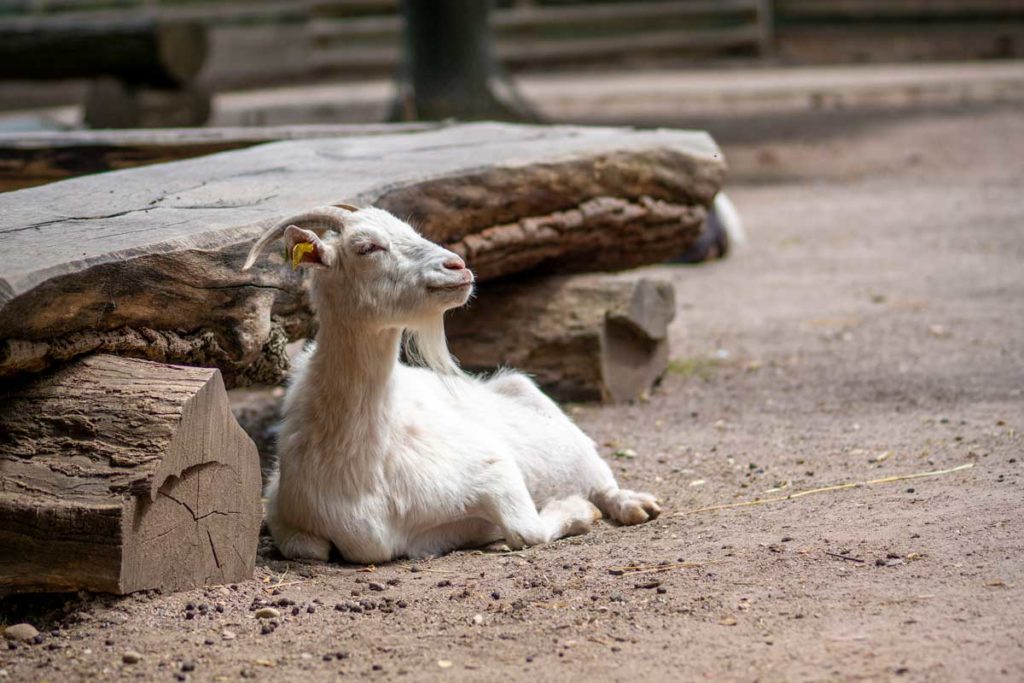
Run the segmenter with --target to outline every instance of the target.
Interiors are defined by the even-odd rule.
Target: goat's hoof
[[[654,519],[660,515],[661,510],[655,498],[651,494],[628,491],[623,491],[623,498],[620,502],[618,512],[615,516],[616,521],[624,525],[634,525],[643,523]]]

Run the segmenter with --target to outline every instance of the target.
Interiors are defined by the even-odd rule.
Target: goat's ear
[[[284,239],[286,246],[286,260],[290,262],[294,270],[300,267],[330,267],[334,262],[335,254],[333,248],[326,244],[312,231],[303,229],[290,224],[285,230]]]

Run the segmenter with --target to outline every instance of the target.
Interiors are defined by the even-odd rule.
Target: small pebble
[[[370,590],[378,592],[385,591],[387,586],[378,582],[369,582],[368,586]]]
[[[136,651],[128,650],[122,656],[122,661],[127,664],[133,664],[137,663],[142,659],[142,655]]]
[[[265,608],[258,609],[255,613],[255,617],[258,619],[270,619],[277,618],[281,616],[279,610],[271,607],[263,607]]]
[[[4,635],[8,640],[26,642],[31,642],[39,635],[38,630],[30,624],[26,623],[21,623],[6,627]]]
[[[314,605],[309,605],[306,609],[307,614],[312,614],[316,612],[316,606]]]
[[[436,585],[436,586],[440,588],[443,587],[447,587],[452,585],[450,580],[444,579],[445,580],[438,581]]]

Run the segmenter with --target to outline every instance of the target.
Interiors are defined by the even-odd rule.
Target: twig
[[[613,567],[609,568],[608,572],[617,575],[629,574],[631,575],[649,573],[655,573],[668,571],[676,569],[701,567],[704,563],[688,562],[679,562],[665,565],[642,565]]]
[[[865,560],[841,554],[833,553],[828,551],[824,551],[826,555],[849,561],[860,563],[865,563]]]
[[[681,516],[705,512],[752,506],[788,501],[814,494],[836,491],[872,485],[889,483],[927,477],[940,476],[972,468],[975,463],[967,463],[962,465],[948,469],[893,476],[861,482],[841,484],[802,491],[783,496],[758,500],[716,505],[675,513],[674,516]]]
[[[401,567],[412,573],[418,573],[423,572],[427,573],[450,574],[456,574],[460,572],[452,570],[433,569],[414,565],[404,565]]]
[[[274,590],[282,587],[304,583],[309,580],[296,580],[294,581],[284,582],[276,584],[266,586],[262,589],[266,592],[270,593]]]

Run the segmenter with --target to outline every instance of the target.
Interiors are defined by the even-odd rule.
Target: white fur
[[[321,325],[316,339],[296,361],[285,401],[278,445],[279,465],[267,484],[268,525],[278,548],[288,558],[327,559],[332,543],[349,562],[376,563],[403,556],[422,557],[503,539],[515,548],[586,532],[602,512],[624,524],[638,524],[660,513],[653,495],[619,489],[610,468],[599,456],[592,441],[525,375],[507,370],[485,380],[461,373],[447,352],[443,330],[443,311],[464,304],[471,294],[472,276],[456,255],[422,238],[408,225],[380,209],[345,210],[327,206],[280,223],[253,247],[247,267],[267,244],[282,236],[290,249],[295,241],[316,241],[320,263],[312,263],[311,297]],[[399,361],[403,332],[412,335],[422,367],[407,366]]]

